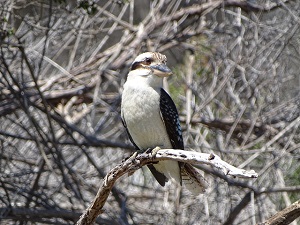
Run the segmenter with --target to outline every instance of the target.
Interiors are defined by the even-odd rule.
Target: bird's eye
[[[151,58],[146,58],[145,61],[145,63],[149,65],[149,63],[150,65],[152,61]]]

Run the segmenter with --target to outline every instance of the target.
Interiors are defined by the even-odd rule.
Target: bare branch
[[[122,176],[127,173],[131,174],[143,166],[150,163],[154,163],[158,161],[167,160],[172,160],[184,162],[192,164],[208,164],[222,170],[225,175],[230,175],[235,177],[250,178],[257,178],[257,173],[252,170],[248,171],[241,169],[239,169],[223,161],[217,156],[213,154],[202,153],[191,151],[180,150],[170,149],[161,149],[156,152],[154,156],[152,153],[143,153],[138,155],[135,153],[128,159],[114,168],[104,177],[103,182],[97,193],[97,194],[92,203],[87,209],[81,216],[76,225],[85,225],[90,224],[94,222],[98,215],[102,213],[102,209],[104,205],[115,182]]]
[[[281,211],[280,211],[264,222],[262,223],[257,224],[259,225],[285,225],[289,224],[297,218],[300,217],[300,200],[297,201]]]
[[[39,222],[37,221],[45,222],[45,218],[56,218],[56,219],[60,218],[71,221],[75,221],[80,215],[80,214],[81,213],[68,210],[60,209],[61,210],[53,209],[46,209],[40,210],[42,209],[21,208],[11,208],[9,209],[5,208],[0,208],[1,215],[5,214],[6,218],[13,219],[20,219],[20,217],[23,221],[27,220],[30,221],[34,221]],[[97,220],[96,221],[102,224],[110,224],[108,225],[119,224],[115,221],[101,218],[97,218]]]

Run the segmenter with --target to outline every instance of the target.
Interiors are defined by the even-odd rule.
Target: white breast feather
[[[161,117],[159,105],[160,93],[160,89],[156,90],[142,83],[137,83],[130,80],[125,83],[122,98],[122,116],[126,122],[127,128],[134,142],[141,150],[145,150],[149,148],[154,148],[158,146],[162,148],[172,148],[166,129]],[[157,170],[165,174],[168,178],[173,179],[178,182],[180,182],[180,172],[178,162],[174,161],[165,161],[154,165]]]

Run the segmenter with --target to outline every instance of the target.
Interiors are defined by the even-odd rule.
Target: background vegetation
[[[247,169],[253,169],[260,174],[256,180],[246,180],[227,177],[209,167],[201,166],[210,185],[206,194],[194,198],[184,189],[171,184],[164,188],[160,187],[145,167],[129,177],[125,177],[117,183],[105,207],[105,211],[98,220],[98,224],[257,224],[300,198],[300,128],[300,78],[299,74],[300,56],[300,2],[284,0],[176,0],[130,1],[16,0],[2,1],[0,5],[1,17],[0,52],[0,221],[4,224],[73,224],[92,200],[103,177],[109,170],[131,154],[133,150],[120,120],[120,102],[122,90],[130,64],[139,53],[147,51],[158,51],[167,55],[169,65],[176,74],[164,84],[178,106],[183,129],[186,148],[208,153],[213,152],[229,163]]]

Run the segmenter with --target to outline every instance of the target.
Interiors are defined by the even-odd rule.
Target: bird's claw
[[[161,150],[161,148],[157,146],[156,148],[155,146],[155,148],[151,150],[151,157],[154,158],[155,158],[156,155],[159,150]]]
[[[134,160],[136,157],[138,153],[139,152],[135,152],[127,159],[130,160]]]
[[[127,160],[127,161],[130,160],[128,161],[133,162],[135,159],[136,161],[136,157],[138,154],[138,152],[134,152]],[[128,171],[128,176],[130,176],[136,171],[134,170],[130,171]]]
[[[139,152],[134,152],[131,156],[127,157],[122,160],[122,163],[128,160],[132,160],[135,159],[138,153]]]
[[[150,154],[151,153],[153,149],[151,148],[147,148],[145,152],[143,153]]]

